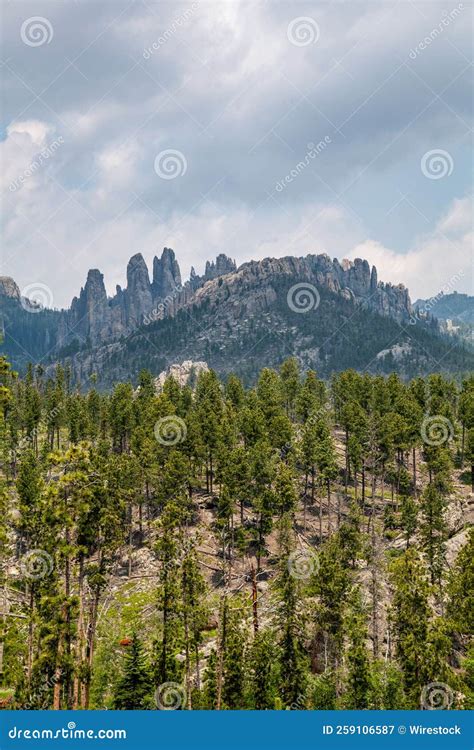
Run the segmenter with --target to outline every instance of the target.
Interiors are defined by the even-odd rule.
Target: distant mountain
[[[437,295],[428,299],[419,299],[414,304],[415,309],[429,312],[440,320],[460,320],[466,323],[474,324],[474,296],[455,292],[448,294],[441,292]]]
[[[303,258],[289,257],[248,262],[238,268],[225,254],[208,264],[202,277],[193,272],[184,284],[173,249],[165,248],[160,258],[154,258],[152,280],[142,254],[134,255],[128,263],[126,289],[118,287],[112,299],[107,297],[102,274],[96,269],[89,271],[85,285],[68,310],[41,310],[23,298],[14,280],[0,277],[0,300],[4,338],[3,349],[17,369],[24,370],[30,360],[48,368],[58,361],[70,364],[77,381],[86,385],[94,372],[103,389],[124,378],[135,379],[140,368],[147,367],[156,375],[172,364],[186,360],[204,361],[223,375],[234,370],[249,383],[263,366],[277,366],[286,356],[296,356],[303,367],[314,368],[323,376],[348,367],[375,372],[397,371],[406,378],[437,369],[458,374],[474,367],[474,353],[465,342],[454,345],[431,316],[415,316],[406,287],[378,281],[377,270],[364,260],[346,261],[331,260],[327,255],[309,255]]]
[[[471,341],[473,337],[474,313],[474,296],[455,292],[447,294],[440,292],[439,294],[426,300],[420,299],[415,302],[413,307],[419,317],[430,315],[442,322],[442,329],[449,333],[453,333],[461,336]]]

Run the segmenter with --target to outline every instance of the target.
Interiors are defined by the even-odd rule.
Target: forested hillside
[[[138,390],[123,382],[109,394],[76,391],[68,371],[59,366],[52,377],[31,366],[24,380],[16,376],[5,359],[0,357],[0,629],[0,700],[10,708],[284,709],[385,708],[474,708],[474,699],[472,486],[474,479],[474,377],[458,385],[437,373],[405,383],[396,375],[368,375],[346,370],[324,383],[313,371],[299,372],[296,360],[288,358],[278,370],[262,369],[255,387],[249,390],[232,374],[223,384],[212,370],[182,386],[169,377],[158,394],[151,374],[142,371]]]

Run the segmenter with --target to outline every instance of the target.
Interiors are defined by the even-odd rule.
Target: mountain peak
[[[165,247],[162,252],[161,258],[155,256],[153,260],[153,296],[157,299],[164,299],[177,291],[181,286],[181,275],[179,265],[176,259],[173,249]]]
[[[18,286],[15,281],[11,277],[5,276],[0,276],[0,295],[14,299],[21,300],[21,294]]]
[[[85,284],[69,310],[49,311],[47,318],[33,315],[22,309],[19,290],[12,279],[0,279],[6,348],[16,366],[25,367],[25,351],[40,359],[44,356],[61,361],[67,357],[78,381],[86,382],[94,369],[100,371],[103,385],[109,385],[119,378],[134,377],[141,367],[149,367],[155,374],[166,370],[170,362],[206,362],[222,374],[243,368],[250,379],[257,366],[278,366],[283,356],[296,356],[302,367],[315,369],[327,376],[351,359],[356,367],[364,368],[372,362],[383,373],[391,362],[396,362],[397,371],[411,376],[426,366],[425,341],[420,348],[416,343],[417,335],[433,341],[434,352],[444,347],[436,321],[415,318],[418,325],[409,329],[414,351],[408,352],[405,325],[414,318],[408,291],[401,285],[379,281],[376,268],[361,258],[340,261],[325,254],[252,260],[237,267],[236,262],[223,253],[207,263],[204,274],[193,273],[183,285],[178,262],[172,249],[167,246],[153,261],[153,278],[151,282],[146,262],[141,252],[131,256],[127,266],[127,286],[108,299],[102,273],[97,269],[89,270]],[[458,350],[449,340],[446,352],[453,350],[446,370],[458,371],[470,369],[470,353]],[[242,355],[247,351],[252,353],[247,359]]]

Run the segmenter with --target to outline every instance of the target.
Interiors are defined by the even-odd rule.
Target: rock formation
[[[155,256],[153,263],[153,277],[152,290],[154,300],[162,300],[180,290],[181,286],[181,276],[180,269],[173,250],[169,248],[164,248],[161,259]]]
[[[152,310],[153,306],[153,298],[147,265],[141,253],[138,253],[131,258],[128,264],[127,269],[126,312],[126,316],[127,328],[133,329],[140,325],[144,316]]]
[[[179,364],[173,364],[164,371],[154,380],[156,392],[159,393],[162,391],[166,379],[171,376],[182,386],[189,383],[192,386],[200,373],[209,371],[209,368],[206,362],[187,360]]]
[[[29,353],[33,359],[47,356],[51,360],[72,357],[83,362],[78,375],[82,382],[97,368],[108,367],[109,355],[114,352],[115,361],[126,348],[128,339],[143,329],[145,350],[155,334],[159,337],[165,319],[178,321],[175,333],[158,347],[157,372],[163,371],[168,355],[178,362],[176,349],[183,340],[182,359],[198,361],[208,358],[210,351],[225,351],[227,341],[242,349],[251,333],[252,320],[258,325],[279,307],[279,321],[268,322],[269,330],[278,334],[307,325],[306,316],[295,315],[287,301],[288,290],[294,285],[306,285],[326,297],[325,316],[352,315],[346,305],[356,305],[402,323],[409,322],[412,311],[408,291],[405,287],[378,281],[377,270],[362,259],[337,261],[324,254],[301,257],[268,258],[245,263],[238,268],[233,260],[223,254],[206,264],[204,275],[197,275],[192,268],[189,280],[183,284],[179,266],[172,248],[164,248],[161,257],[154,257],[152,282],[142,253],[135,254],[128,263],[126,288],[117,287],[114,297],[107,296],[103,275],[98,269],[90,269],[85,285],[67,310],[44,310],[32,316],[21,302],[20,292],[14,281],[6,277],[0,277],[0,307],[7,340],[7,348],[22,366]],[[196,345],[185,350],[187,331],[186,317],[198,328],[192,332]],[[315,361],[321,356],[314,350]]]
[[[5,297],[12,299],[20,300],[21,296],[19,288],[14,280],[10,277],[0,276],[0,296],[2,295]]]

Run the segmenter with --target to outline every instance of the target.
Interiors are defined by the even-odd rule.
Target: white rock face
[[[386,356],[391,353],[397,362],[402,356],[410,353],[412,349],[409,343],[398,344],[398,343],[387,349],[381,351],[376,355],[376,359],[380,359]]]
[[[187,360],[180,364],[172,364],[167,370],[162,372],[154,381],[155,387],[157,393],[161,392],[166,379],[171,376],[182,386],[187,384],[192,374],[194,379],[202,372],[208,372],[209,368],[206,362],[202,361],[197,361]]]
[[[14,280],[10,277],[0,276],[0,294],[14,299],[20,300],[20,291],[17,285]]]

